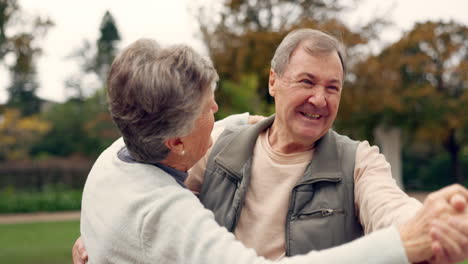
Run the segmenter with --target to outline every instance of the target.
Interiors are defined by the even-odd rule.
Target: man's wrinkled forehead
[[[309,55],[316,58],[321,57],[331,57],[328,55],[336,55],[340,62],[341,67],[342,69],[342,73],[340,78],[339,78],[343,83],[344,79],[345,69],[343,62],[343,60],[340,54],[337,50],[328,48],[329,49],[320,49],[313,46],[313,42],[309,40],[305,40],[300,43],[299,44],[291,53],[285,68],[286,71],[290,65],[291,59],[296,53],[300,51],[304,51]]]

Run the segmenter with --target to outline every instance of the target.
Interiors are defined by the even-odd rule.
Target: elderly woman
[[[111,116],[123,136],[101,154],[91,170],[84,189],[82,206],[81,233],[89,255],[90,263],[256,263],[270,263],[259,256],[251,249],[247,249],[223,228],[218,226],[211,212],[203,208],[196,196],[186,189],[183,182],[187,171],[205,154],[211,143],[210,133],[214,123],[214,113],[218,110],[213,94],[218,76],[211,63],[186,46],[171,46],[163,49],[155,41],[142,39],[132,44],[121,53],[112,64],[108,80],[108,94]],[[291,258],[285,258],[278,263],[404,263],[421,260],[430,255],[430,241],[428,233],[410,234],[411,226],[422,223],[416,219],[398,230],[394,227],[387,228],[340,247]]]

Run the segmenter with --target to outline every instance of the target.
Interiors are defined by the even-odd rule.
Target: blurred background
[[[347,48],[347,76],[335,129],[342,134],[379,145],[391,164],[394,177],[406,191],[423,199],[424,193],[456,182],[468,186],[468,18],[468,0],[395,0],[391,1],[363,0],[188,0],[169,1],[157,0],[115,1],[0,0],[0,263],[71,263],[70,249],[79,233],[79,213],[82,188],[93,162],[104,149],[119,136],[106,109],[105,80],[111,61],[122,48],[141,37],[153,38],[164,44],[185,43],[212,59],[220,75],[216,96],[219,106],[218,119],[234,113],[247,112],[269,116],[275,109],[266,89],[271,58],[281,39],[292,29],[307,27],[323,30],[342,40]]]

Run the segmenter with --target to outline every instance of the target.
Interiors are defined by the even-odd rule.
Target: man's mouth
[[[311,114],[303,112],[300,112],[303,116],[309,119],[313,120],[317,120],[321,118],[322,116],[323,115],[315,114]]]

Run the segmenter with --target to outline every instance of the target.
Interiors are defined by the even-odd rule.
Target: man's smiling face
[[[293,52],[282,76],[277,75],[274,71],[270,72],[269,92],[275,99],[275,103],[276,115],[275,122],[286,131],[287,136],[298,143],[306,144],[311,144],[326,134],[332,126],[337,114],[340,102],[343,79],[343,68],[337,52],[333,52],[320,54],[311,54],[300,44]]]

